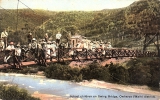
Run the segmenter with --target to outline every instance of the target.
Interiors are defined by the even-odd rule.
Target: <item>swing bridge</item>
[[[50,58],[46,59],[43,55],[43,52],[41,50],[37,49],[36,56],[37,54],[36,61],[35,60],[35,55],[29,50],[28,50],[25,52],[24,53],[22,49],[22,52],[21,59],[22,63],[22,66],[26,66],[36,64],[40,65],[47,66],[47,63],[64,62],[69,61],[73,61],[82,62],[90,60],[91,61],[98,60],[102,61],[108,59],[115,58],[115,59],[127,57],[158,57],[158,53],[154,52],[146,51],[136,50],[130,49],[118,48],[114,48],[106,49],[96,48],[93,50],[89,50],[85,48],[66,48],[62,46],[59,46],[56,51],[56,56],[51,59]],[[12,51],[6,56],[10,56],[10,59],[11,63],[15,63],[17,64],[21,63],[21,62],[16,61],[14,60],[16,56],[14,55],[14,51]],[[6,57],[5,51],[1,51],[0,60],[2,62],[3,62],[5,55]],[[11,66],[13,65],[1,63],[0,68],[4,68],[6,66]],[[51,57],[50,54],[49,56]]]

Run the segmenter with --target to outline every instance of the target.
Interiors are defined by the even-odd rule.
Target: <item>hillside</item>
[[[9,28],[11,30],[15,31],[16,29],[16,24],[19,31],[20,30],[22,29],[20,28],[24,28],[26,26],[33,29],[35,27],[40,25],[45,21],[49,19],[51,15],[55,13],[53,12],[49,12],[41,10],[33,10],[35,11],[28,9],[20,9],[19,8],[18,13],[17,15],[17,10],[4,9],[0,9],[0,22],[1,22],[0,26],[0,30],[1,32],[3,28]],[[18,22],[17,20],[18,18]]]
[[[54,36],[57,32],[60,29],[64,37],[69,31],[73,34],[77,32],[88,37],[93,40],[99,40],[110,41],[116,46],[122,47],[123,46],[133,46],[137,44],[138,42],[142,42],[144,34],[154,34],[159,31],[160,26],[160,1],[158,0],[141,0],[135,2],[129,6],[124,8],[118,9],[106,9],[99,11],[92,11],[88,12],[82,11],[58,12],[47,11],[39,10],[35,10],[33,11],[29,9],[23,9],[19,10],[18,15],[18,29],[20,30],[25,27],[27,28],[31,28],[31,31],[34,31],[35,35],[35,37],[39,38],[43,38],[44,32],[48,32],[50,36]],[[17,19],[16,10],[8,10],[6,11],[1,9],[0,12],[1,14],[0,18],[3,20],[0,20],[1,22],[0,28],[9,27],[13,30],[17,29],[16,28]],[[14,13],[12,14],[8,13],[8,11]],[[135,44],[132,43],[135,42]]]

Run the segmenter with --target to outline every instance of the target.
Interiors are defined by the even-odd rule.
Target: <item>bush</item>
[[[132,67],[128,69],[130,77],[130,82],[136,84],[145,85],[149,84],[149,83],[151,80],[150,67],[149,66],[145,66],[140,62],[136,64],[134,65],[136,66],[132,66]]]
[[[158,88],[159,87],[160,75],[160,61],[159,63],[160,59],[160,58],[158,58],[154,60],[147,63],[150,67],[151,79],[150,84],[149,82],[149,86],[156,87]]]
[[[18,88],[17,86],[12,86],[1,84],[0,85],[0,99],[5,100],[40,100],[40,99],[33,97],[29,94],[28,94],[27,90]]]
[[[159,74],[160,70],[160,58],[150,58],[152,57],[146,58],[146,57],[144,58],[136,58],[129,61],[127,65],[129,67],[128,72],[129,70],[130,82],[130,83],[139,84],[149,85],[149,86],[158,88],[159,87],[160,73]]]
[[[56,63],[57,64],[53,64],[46,68],[45,73],[46,77],[49,78],[58,79],[65,80],[69,80],[82,81],[82,75],[80,74],[80,70],[77,68],[71,68],[70,66],[58,64]]]
[[[124,84],[128,83],[129,79],[129,75],[128,70],[123,67],[124,66],[119,66],[118,64],[116,65],[111,64],[109,67],[109,70],[111,81],[120,83]]]
[[[93,63],[88,66],[82,69],[81,68],[81,72],[83,76],[83,78],[88,80],[93,79],[101,80],[108,81],[110,80],[109,70],[105,67],[100,66],[98,63]]]

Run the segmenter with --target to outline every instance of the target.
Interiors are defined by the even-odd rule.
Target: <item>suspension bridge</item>
[[[102,50],[101,48],[95,48],[95,50],[88,50],[84,48],[82,49],[84,50],[80,51],[78,50],[82,48],[68,48],[60,47],[62,48],[57,48],[56,54],[58,55],[51,59],[49,57],[48,59],[44,59],[41,54],[38,54],[37,60],[35,62],[34,59],[35,59],[34,55],[30,54],[29,56],[24,59],[22,59],[22,65],[20,66],[26,66],[38,64],[39,65],[47,66],[48,63],[53,63],[60,62],[58,63],[69,61],[69,62],[74,61],[80,62],[89,61],[99,60],[102,61],[108,59],[115,58],[115,59],[127,57],[158,57],[158,54],[156,52],[144,51],[128,49],[116,48]],[[12,68],[13,66],[13,62],[12,63],[8,64],[1,63],[0,68],[1,69],[8,68]],[[4,52],[1,52],[1,61],[2,63],[5,55]],[[15,55],[10,54],[12,55],[11,60],[13,61],[14,56]],[[72,53],[72,54],[69,53],[73,52]],[[19,61],[18,63],[20,63]]]

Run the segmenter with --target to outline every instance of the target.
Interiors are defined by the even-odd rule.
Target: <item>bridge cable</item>
[[[28,6],[22,2],[23,1],[18,0],[20,3],[24,5],[28,8],[35,13],[35,11]]]
[[[18,21],[18,12],[19,0],[18,0],[17,5],[17,18],[16,27],[16,31],[17,33]]]
[[[19,1],[19,2],[28,8],[36,15],[36,14],[39,15],[38,13],[37,13],[31,8],[24,3],[20,0]],[[44,21],[43,20],[43,16],[42,19],[42,25]],[[36,18],[34,19],[37,21],[38,21]]]

